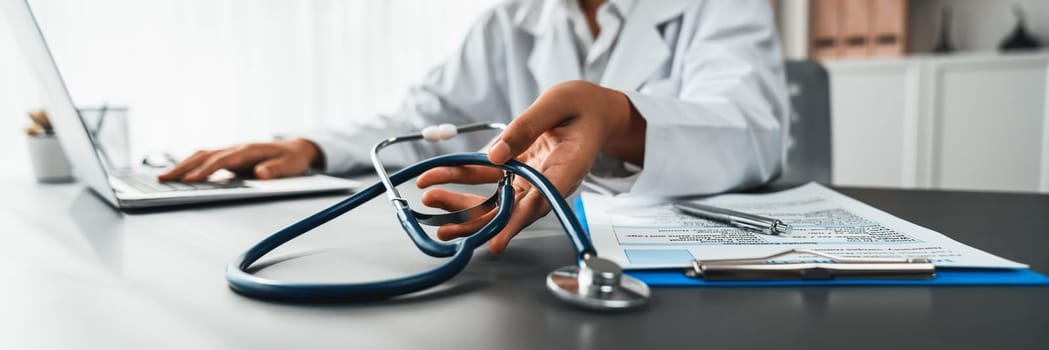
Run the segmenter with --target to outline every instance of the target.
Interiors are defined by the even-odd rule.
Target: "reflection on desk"
[[[702,347],[711,349],[742,348],[882,349],[889,348],[1031,348],[1049,343],[1049,288],[1026,287],[904,288],[811,288],[655,289],[653,303],[637,313],[595,313],[574,309],[556,301],[542,286],[546,272],[573,261],[572,249],[557,223],[547,218],[523,233],[503,256],[492,256],[482,248],[466,271],[441,288],[388,301],[359,304],[311,305],[274,304],[243,298],[228,290],[222,268],[244,249],[269,233],[342,198],[328,196],[213,206],[136,214],[117,213],[77,185],[40,185],[27,178],[0,178],[5,199],[0,204],[4,233],[0,235],[0,321],[0,348],[173,348],[216,349],[357,348],[454,349],[495,348],[518,349],[553,348],[589,349]],[[1049,215],[1049,195],[974,193],[860,189],[840,189],[843,193],[974,246],[1030,264],[1036,271],[1049,272]],[[364,279],[420,271],[434,261],[418,253],[399,228],[387,203],[377,200],[274,253],[259,274],[308,281]],[[1004,221],[1008,229],[992,231]]]

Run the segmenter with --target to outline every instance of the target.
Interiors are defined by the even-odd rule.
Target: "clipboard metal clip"
[[[792,249],[787,251],[760,258],[701,260],[697,259],[692,262],[692,269],[686,270],[686,274],[690,277],[708,280],[799,280],[868,279],[931,279],[935,277],[935,268],[930,259],[920,258],[892,258],[888,259],[846,258],[806,249]],[[830,260],[830,262],[816,262],[810,261],[777,263],[769,260],[786,257],[793,255],[812,255]]]

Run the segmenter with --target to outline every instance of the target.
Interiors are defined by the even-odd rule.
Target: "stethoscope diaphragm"
[[[590,256],[583,259],[579,264],[562,267],[549,273],[546,281],[547,289],[558,298],[570,304],[587,309],[600,310],[622,310],[635,308],[644,305],[650,297],[651,291],[645,283],[635,278],[624,274],[618,264],[609,260],[594,256]]]

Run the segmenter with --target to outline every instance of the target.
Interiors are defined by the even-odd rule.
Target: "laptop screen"
[[[114,206],[119,206],[105,170],[85,125],[80,117],[64,82],[29,4],[26,0],[0,0],[0,5],[22,54],[28,66],[33,70],[42,93],[43,103],[53,125],[57,136],[79,180],[84,183]]]

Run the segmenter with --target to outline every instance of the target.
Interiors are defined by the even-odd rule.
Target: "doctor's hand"
[[[259,179],[270,179],[304,174],[312,165],[319,166],[322,157],[318,147],[307,139],[294,139],[262,143],[244,144],[223,149],[198,151],[158,177],[158,181],[177,181],[194,182],[205,181],[211,174],[220,169],[225,169],[238,174],[252,174]]]
[[[643,166],[646,123],[623,93],[583,81],[571,81],[554,86],[545,92],[495,139],[488,151],[489,161],[502,165],[513,158],[529,165],[544,174],[563,196],[573,193],[583,181],[600,152]],[[510,240],[523,229],[549,212],[550,207],[544,196],[523,178],[517,177],[514,182],[515,202],[511,218],[505,228],[489,241],[489,251],[498,254],[505,250]],[[444,183],[477,184],[497,182],[502,176],[502,170],[482,166],[439,167],[425,172],[417,180],[417,185],[421,188]],[[454,211],[471,207],[483,201],[483,197],[440,189],[426,191],[422,198],[423,205]],[[478,219],[466,223],[441,226],[437,232],[438,239],[448,240],[473,234],[496,214],[492,211]]]

